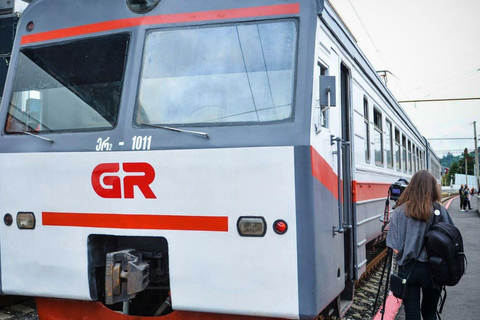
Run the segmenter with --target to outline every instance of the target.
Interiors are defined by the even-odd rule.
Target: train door
[[[341,134],[342,146],[341,155],[342,191],[342,206],[344,226],[344,261],[345,283],[345,288],[340,299],[349,301],[353,300],[354,282],[354,251],[353,244],[354,237],[352,225],[353,225],[352,184],[352,145],[351,132],[352,134],[351,121],[351,98],[350,71],[342,62],[340,70],[340,92]]]

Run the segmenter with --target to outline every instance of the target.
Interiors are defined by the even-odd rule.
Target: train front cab
[[[0,201],[3,210],[19,222],[1,226],[1,291],[5,294],[37,296],[40,319],[125,319],[116,310],[143,317],[152,316],[166,300],[174,311],[163,319],[219,318],[228,319],[227,315],[311,319],[329,306],[352,300],[355,274],[355,213],[352,185],[351,71],[348,64],[332,60],[328,73],[336,77],[336,107],[321,109],[317,103],[319,76],[326,73],[318,57],[321,1],[196,1],[161,0],[149,13],[135,14],[120,0],[70,2],[34,0],[21,18],[2,104],[1,168]],[[275,232],[273,223],[284,220],[286,232]],[[329,112],[329,126],[322,129],[322,113]],[[241,218],[254,219],[242,232]]]

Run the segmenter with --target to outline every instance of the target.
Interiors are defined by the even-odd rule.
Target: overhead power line
[[[354,12],[362,26],[367,35],[369,39],[379,56],[382,61],[383,61],[386,67],[387,64],[386,62],[380,53],[379,49],[378,49],[373,40],[365,25],[359,15],[351,0],[348,0]]]
[[[473,140],[474,138],[472,137],[470,138],[427,138],[427,140]]]
[[[429,99],[409,100],[403,100],[397,102],[399,103],[413,103],[432,102],[439,102],[458,101],[465,101],[480,100],[480,97],[472,97],[470,98],[455,98],[435,99]]]
[[[406,92],[411,92],[421,90],[444,82],[451,81],[456,81],[454,82],[455,84],[458,79],[458,78],[462,78],[463,81],[463,77],[468,76],[477,72],[480,71],[480,69],[475,69],[452,77],[446,78],[441,80],[426,84],[422,86],[418,87],[414,89],[409,90]],[[452,83],[449,83],[449,85],[452,85]]]

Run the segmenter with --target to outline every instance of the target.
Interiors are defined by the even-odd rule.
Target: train
[[[31,0],[19,20],[1,106],[0,167],[0,201],[3,219],[0,229],[0,293],[36,297],[39,319],[262,319],[313,319],[321,315],[343,315],[352,303],[356,282],[367,269],[366,246],[384,239],[381,220],[390,184],[425,168],[441,179],[438,157],[377,74],[335,9],[326,0],[107,0],[97,1]]]

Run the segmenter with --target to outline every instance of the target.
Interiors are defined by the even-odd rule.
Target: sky
[[[330,0],[357,40],[360,47],[376,70],[389,70],[393,75],[388,75],[388,87],[398,100],[439,99],[448,98],[480,97],[480,17],[480,0]],[[420,103],[402,103],[403,108],[420,131],[427,138],[443,138],[444,140],[429,140],[432,146],[440,157],[448,150],[474,149],[474,131],[472,122],[477,120],[477,135],[480,135],[480,100],[472,101]],[[472,138],[469,140],[445,140],[447,138]]]

